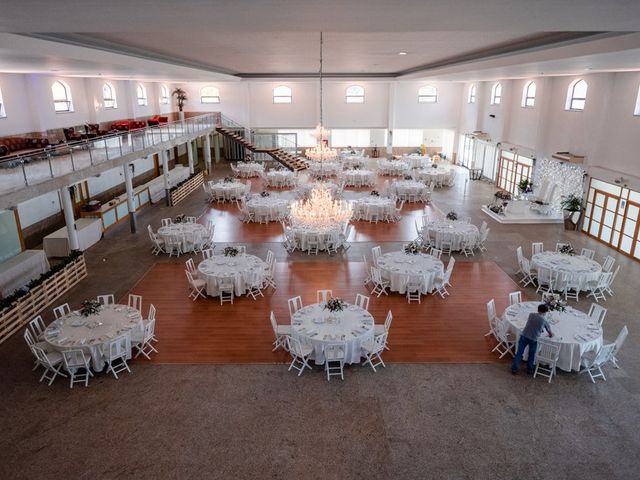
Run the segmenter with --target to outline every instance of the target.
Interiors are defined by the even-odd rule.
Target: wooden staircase
[[[235,131],[224,127],[216,127],[216,131],[233,141],[238,143],[253,153],[265,153],[269,155],[287,168],[293,171],[300,171],[308,168],[308,164],[306,160],[301,157],[291,154],[280,148],[269,148],[257,147]]]

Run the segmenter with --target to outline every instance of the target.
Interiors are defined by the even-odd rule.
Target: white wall
[[[457,129],[460,121],[460,111],[459,106],[464,89],[464,85],[456,83],[428,82],[398,82],[395,89],[394,110],[394,128],[432,128],[439,129],[446,128]],[[437,87],[437,103],[418,103],[418,92],[419,88],[426,85]]]
[[[210,83],[198,82],[191,82],[186,84],[181,84],[180,87],[186,91],[188,99],[185,103],[184,111],[195,112],[219,112],[236,122],[246,126],[248,123],[249,90],[247,82],[214,82]],[[212,86],[218,88],[220,93],[220,104],[205,104],[201,103],[201,89],[206,86]]]
[[[0,89],[2,92],[3,100],[7,117],[0,118],[0,136],[5,136],[33,131],[32,130],[33,126],[31,115],[31,108],[28,100],[28,94],[26,82],[26,75],[4,74],[0,74]]]
[[[324,97],[324,123],[327,128],[386,128],[388,122],[389,86],[388,82],[363,82],[359,81],[347,82],[332,81],[323,83]],[[363,87],[365,91],[364,103],[346,103],[346,89],[354,84]]]
[[[249,82],[249,112],[248,125],[252,128],[315,128],[319,120],[319,91],[318,82],[313,81],[305,82],[293,82]],[[279,85],[289,86],[292,90],[292,104],[273,104],[273,89]]]
[[[60,212],[61,208],[58,190],[54,190],[43,195],[31,199],[22,203],[17,206],[21,224],[21,228],[25,228]]]

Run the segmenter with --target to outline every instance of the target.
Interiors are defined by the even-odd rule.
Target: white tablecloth
[[[127,338],[127,349],[129,353],[127,358],[131,358],[131,335],[141,336],[144,328],[140,312],[125,305],[104,305],[99,313],[85,317],[78,313],[73,313],[53,322],[45,331],[45,340],[54,350],[61,351],[80,348],[91,357],[92,368],[97,371],[101,371],[105,365],[108,353],[105,346],[116,337],[123,335]]]
[[[260,175],[264,172],[264,167],[262,164],[255,162],[245,162],[236,164],[236,169],[238,170],[241,177],[247,178],[252,177],[256,177]]]
[[[264,278],[267,265],[264,261],[254,255],[240,254],[234,257],[221,255],[217,255],[207,260],[203,260],[198,266],[199,277],[207,281],[206,291],[209,296],[219,296],[218,284],[220,279],[225,278],[233,278],[234,284],[235,295],[239,296],[244,294],[250,286],[254,274],[261,282]]]
[[[426,156],[411,154],[403,157],[402,156],[402,160],[408,164],[409,168],[423,168],[431,166],[432,162],[430,156]]]
[[[0,292],[4,298],[11,294],[17,289],[23,287],[31,281],[36,279],[49,270],[49,264],[46,256],[43,250],[26,250],[0,263]]]
[[[452,244],[452,250],[460,250],[463,240],[468,239],[477,239],[479,235],[479,229],[474,225],[466,222],[443,220],[439,220],[427,223],[423,228],[422,232],[424,236],[428,235],[431,240],[435,243],[436,248],[440,249],[442,241],[446,239],[451,240]]]
[[[245,189],[246,185],[243,183],[235,181],[233,182],[225,182],[221,181],[216,183],[208,182],[213,196],[223,195],[226,200],[232,200],[244,196]]]
[[[444,276],[444,267],[443,262],[432,256],[423,253],[415,254],[406,254],[403,252],[392,252],[380,256],[378,260],[378,267],[380,268],[383,279],[390,280],[390,290],[401,293],[406,293],[405,286],[405,280],[409,275],[409,281],[413,283],[422,282],[425,274],[433,274],[430,283],[424,282],[422,294],[429,293],[432,289],[433,279]]]
[[[314,304],[304,307],[292,316],[293,337],[298,339],[303,343],[313,345],[313,350],[311,357],[317,365],[325,363],[324,350],[325,345],[333,343],[345,343],[346,349],[346,363],[359,363],[361,356],[361,347],[362,343],[373,339],[374,331],[374,319],[369,312],[355,305],[348,305],[343,311],[333,312],[324,309],[324,304]]]
[[[296,190],[297,196],[301,198],[308,196],[313,189],[318,188],[322,185],[329,189],[334,197],[335,198],[338,194],[340,187],[336,184],[332,182],[311,182],[300,185]]]
[[[277,171],[271,171],[266,174],[266,180],[268,185],[273,187],[294,186],[296,182],[296,177],[294,172],[286,170],[279,170]]]
[[[578,371],[580,367],[580,359],[583,354],[590,351],[599,349],[603,341],[603,332],[597,323],[590,319],[588,315],[571,307],[566,307],[565,312],[550,312],[546,314],[549,324],[554,336],[550,339],[545,332],[540,338],[561,344],[557,368],[566,371]],[[539,302],[525,302],[513,305],[507,308],[502,316],[503,328],[517,336],[521,334],[530,313],[536,312]]]
[[[566,276],[578,275],[584,286],[588,282],[597,281],[602,269],[601,265],[595,261],[583,256],[563,254],[558,252],[546,251],[532,256],[532,267],[538,271],[544,273],[550,270],[559,272],[558,281],[555,287],[558,291],[564,289],[565,283],[567,279]]]
[[[438,168],[425,168],[416,170],[413,174],[415,179],[427,183],[434,182],[437,186],[447,182],[453,171],[449,168],[444,168],[440,167]]]
[[[400,199],[408,199],[409,196],[412,195],[420,196],[425,194],[428,190],[424,183],[413,180],[399,180],[391,183],[389,187],[390,192],[397,195]]]
[[[344,171],[345,184],[349,186],[371,186],[375,184],[375,173],[369,170],[364,169],[362,170],[348,170]]]
[[[292,225],[291,230],[294,236],[296,244],[298,245],[301,250],[307,250],[309,236],[318,236],[319,246],[319,250],[326,250],[326,242],[332,234],[338,241],[340,238],[340,234],[343,230],[343,225],[339,224],[332,227],[331,228],[321,229],[300,225]]]
[[[349,168],[355,166],[364,167],[366,163],[366,158],[359,155],[348,155],[344,156],[340,156],[340,160],[343,166]]]
[[[402,175],[406,174],[409,169],[409,166],[407,162],[399,160],[395,160],[391,161],[387,160],[379,160],[378,163],[378,171],[380,175]]]
[[[253,195],[246,203],[248,209],[254,216],[254,221],[259,222],[264,218],[268,221],[275,221],[279,218],[288,214],[289,207],[291,200],[273,193],[272,193],[267,197],[263,197],[258,194]]]
[[[160,227],[156,233],[165,241],[172,236],[176,236],[180,238],[182,243],[182,251],[187,252],[192,251],[194,239],[198,240],[205,237],[208,237],[208,233],[204,225],[196,223],[176,223],[168,226]]]
[[[378,215],[379,219],[392,216],[395,211],[395,200],[380,196],[375,196],[367,195],[353,201],[354,218],[365,218],[368,212]]]
[[[103,231],[103,224],[101,219],[87,218],[80,218],[75,221],[80,251],[84,251],[101,240]],[[44,237],[43,242],[43,249],[48,257],[63,257],[70,254],[69,242],[67,229],[66,226]]]
[[[314,162],[310,163],[309,167],[309,171],[312,176],[333,176],[339,174],[342,170],[342,164],[338,162],[328,162]]]

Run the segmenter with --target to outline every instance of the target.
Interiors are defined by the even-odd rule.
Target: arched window
[[[201,96],[201,103],[220,103],[219,89],[215,87],[211,86],[207,86],[202,88],[200,92]]]
[[[73,108],[70,87],[65,83],[61,81],[57,81],[52,84],[52,92],[55,112],[59,113],[68,112],[72,112]]]
[[[469,87],[468,96],[468,103],[470,104],[474,104],[476,101],[476,86],[477,85],[473,84]]]
[[[2,95],[2,91],[0,89],[0,118],[5,118],[6,116],[6,112],[4,103]]]
[[[282,104],[286,103],[288,104],[292,103],[292,91],[290,87],[284,86],[279,86],[273,89],[273,104]]]
[[[427,85],[420,88],[418,92],[418,103],[437,103],[437,89],[433,86]]]
[[[499,82],[498,82],[493,85],[491,95],[491,104],[494,105],[498,105],[501,103],[502,87],[501,83]]]
[[[138,84],[136,92],[137,92],[137,102],[139,106],[144,106],[148,105],[147,91],[146,90],[145,86],[141,84]]]
[[[536,85],[534,81],[531,81],[526,83],[523,89],[522,101],[521,106],[524,107],[534,107],[535,101],[536,89]]]
[[[166,85],[161,85],[160,90],[160,104],[168,104],[169,102],[169,90]]]
[[[567,96],[566,107],[565,105],[566,110],[579,111],[583,111],[585,107],[587,90],[588,86],[587,82],[581,79],[579,79],[572,82],[569,86]]]
[[[109,83],[105,83],[102,88],[103,104],[104,109],[113,109],[117,108],[116,96],[114,87]]]
[[[346,103],[364,103],[364,99],[365,91],[363,87],[357,85],[353,85],[346,88]]]

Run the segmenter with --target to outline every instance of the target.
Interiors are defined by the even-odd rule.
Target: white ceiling
[[[319,31],[325,31],[324,72],[355,76],[407,76],[411,78],[439,78],[459,81],[494,76],[523,76],[537,70],[552,74],[568,74],[588,63],[615,70],[638,69],[640,62],[633,52],[640,47],[640,39],[634,36],[635,45],[619,41],[610,43],[607,51],[592,52],[590,58],[564,62],[555,52],[563,51],[566,43],[541,47],[530,42],[554,38],[555,32],[640,31],[640,0],[395,0],[322,0],[303,2],[299,0],[220,0],[215,2],[199,0],[108,0],[57,1],[53,9],[50,0],[3,0],[0,31],[44,35],[39,38],[0,34],[0,71],[21,72],[55,72],[60,75],[103,76],[169,81],[238,79],[233,74],[266,75],[312,74],[318,71]],[[501,51],[505,46],[519,49],[527,54]],[[575,40],[568,43],[587,45],[598,43]],[[581,51],[579,57],[586,57],[590,52]]]

